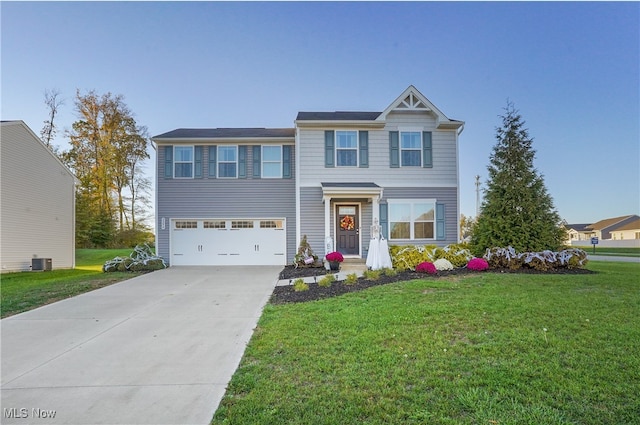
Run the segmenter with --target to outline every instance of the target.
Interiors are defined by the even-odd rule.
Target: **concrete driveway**
[[[1,386],[2,415],[0,424],[52,423],[79,424],[208,424],[224,393],[227,384],[238,365],[264,306],[271,294],[281,267],[175,267],[155,272],[1,320]]]

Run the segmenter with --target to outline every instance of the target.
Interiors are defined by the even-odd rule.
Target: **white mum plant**
[[[446,259],[442,258],[438,259],[433,263],[436,268],[438,271],[451,270],[454,268],[451,262]]]

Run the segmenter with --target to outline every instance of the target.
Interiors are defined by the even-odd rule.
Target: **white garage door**
[[[284,265],[286,261],[286,235],[284,219],[176,219],[171,221],[171,265]]]

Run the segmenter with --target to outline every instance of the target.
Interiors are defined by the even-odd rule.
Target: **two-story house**
[[[315,252],[321,254],[334,249],[348,256],[365,257],[373,226],[377,225],[390,244],[449,244],[458,241],[459,194],[458,141],[464,122],[449,119],[414,87],[410,86],[382,112],[298,112],[294,128],[276,129],[253,128],[177,129],[152,138],[157,146],[156,223],[157,252],[173,265],[284,265],[292,260],[304,234]]]

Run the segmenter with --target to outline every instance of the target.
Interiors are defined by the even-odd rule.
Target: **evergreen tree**
[[[539,175],[533,164],[535,152],[532,148],[532,141],[520,115],[512,103],[508,102],[502,121],[502,127],[496,128],[497,143],[493,148],[488,169],[489,175],[480,214],[472,234],[471,246],[475,255],[482,255],[487,248],[512,246],[518,252],[556,250],[562,245],[564,238],[564,230],[561,226],[561,220],[545,187],[543,177]]]

